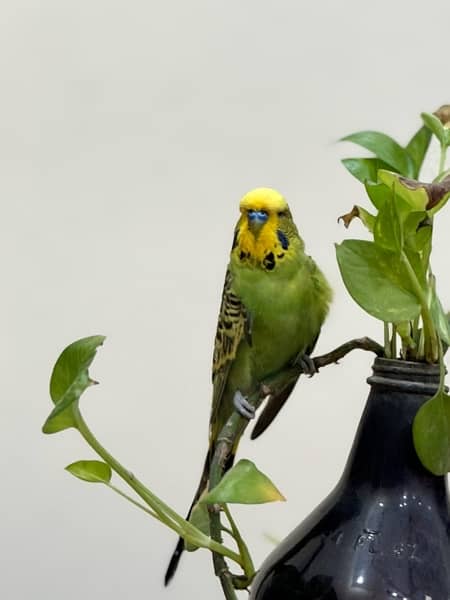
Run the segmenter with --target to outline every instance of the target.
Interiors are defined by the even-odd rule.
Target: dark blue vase
[[[422,467],[413,448],[411,428],[416,411],[437,389],[439,378],[438,366],[376,358],[373,368],[374,374],[368,380],[371,390],[344,473],[333,491],[276,549],[266,560],[255,578],[250,595],[251,600],[450,600],[450,531],[449,504],[445,477],[433,475]]]

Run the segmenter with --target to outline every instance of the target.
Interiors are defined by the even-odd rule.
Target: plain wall
[[[69,462],[94,456],[75,430],[45,437],[40,429],[51,408],[47,389],[51,368],[62,348],[77,338],[99,333],[108,336],[90,371],[101,384],[85,394],[80,408],[101,442],[166,501],[184,515],[197,483],[206,448],[211,389],[210,364],[218,309],[239,199],[249,189],[263,185],[278,188],[287,198],[307,246],[333,285],[336,297],[316,350],[322,353],[355,336],[369,335],[382,342],[382,326],[356,306],[344,289],[335,260],[334,242],[366,235],[358,222],[347,232],[336,218],[358,203],[370,207],[361,186],[340,164],[341,157],[365,154],[349,144],[337,144],[340,136],[363,129],[382,129],[404,143],[420,125],[419,114],[450,102],[448,32],[449,0],[420,2],[312,2],[269,0],[207,1],[5,0],[0,8],[1,306],[1,544],[0,597],[10,600],[63,600],[223,598],[206,551],[185,556],[173,584],[164,591],[162,579],[176,536],[102,487],[82,483],[62,470]],[[258,565],[274,545],[270,538],[282,539],[333,487],[343,467],[367,393],[372,355],[357,351],[310,380],[304,378],[271,429],[258,441],[242,440],[239,456],[254,460],[284,493],[289,502],[233,510]],[[447,236],[450,222],[448,208],[437,217],[433,263],[443,304],[450,307]],[[436,145],[424,176],[434,176],[438,155]]]

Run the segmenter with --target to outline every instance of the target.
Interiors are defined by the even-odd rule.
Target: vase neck
[[[364,483],[373,488],[382,487],[401,486],[402,481],[416,481],[417,485],[436,483],[437,478],[426,470],[421,464],[414,449],[412,437],[412,424],[419,407],[438,390],[439,380],[439,366],[396,360],[376,359],[373,368],[374,374],[368,379],[371,389],[344,473],[343,479],[349,480],[353,484]]]
[[[406,393],[408,392],[421,395],[424,401],[435,393],[438,389],[440,377],[440,370],[439,365],[413,362],[401,360],[380,358],[377,357],[372,367],[373,371],[373,375],[366,380],[372,386],[379,386],[396,390]]]

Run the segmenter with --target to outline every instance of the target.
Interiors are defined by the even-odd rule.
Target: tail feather
[[[184,539],[180,537],[178,540],[177,544],[169,562],[169,564],[165,574],[164,581],[164,585],[167,586],[175,574],[183,551],[184,551]]]
[[[175,574],[182,554],[185,548],[183,538],[179,537],[174,551],[169,562],[169,564],[164,577],[164,585],[167,586]],[[208,483],[210,464],[210,451],[208,451],[199,484],[185,520],[189,520],[192,511],[199,498],[207,487]]]
[[[180,559],[185,547],[183,538],[179,537],[174,551],[169,562],[164,579],[164,585],[167,586],[174,576],[179,564]],[[208,483],[211,458],[213,451],[210,450],[207,454],[201,478],[195,495],[186,517],[186,520],[188,520],[195,505],[207,487]],[[225,466],[225,471],[229,470],[232,466],[234,461],[234,450],[233,453],[229,456]]]
[[[260,436],[269,426],[278,414],[290,395],[298,380],[296,380],[289,384],[277,395],[269,398],[258,419],[257,422],[252,431],[250,437],[253,440]]]

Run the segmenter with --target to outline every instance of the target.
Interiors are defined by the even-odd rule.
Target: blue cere
[[[268,217],[267,211],[260,210],[262,211],[250,210],[248,212],[248,216],[250,220],[251,221],[255,221],[263,223],[267,221]]]

